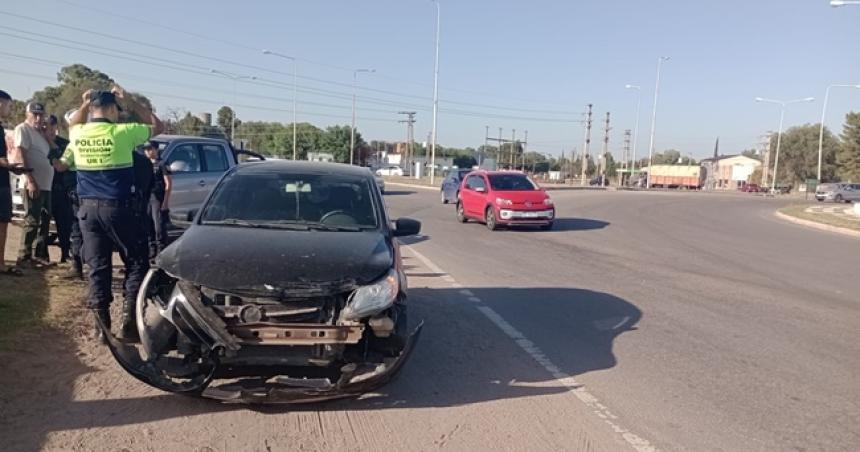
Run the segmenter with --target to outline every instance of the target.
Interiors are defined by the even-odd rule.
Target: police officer
[[[83,238],[82,256],[90,269],[89,294],[89,305],[103,325],[109,328],[111,323],[109,308],[112,298],[111,285],[112,275],[111,266],[113,249],[118,249],[125,267],[123,315],[121,332],[122,338],[133,339],[137,336],[133,313],[136,296],[143,278],[149,267],[145,237],[141,237],[139,224],[135,219],[133,195],[135,189],[134,148],[163,131],[163,124],[152,111],[126,94],[121,87],[115,86],[111,91],[89,91],[84,93],[82,106],[70,116],[70,143],[62,159],[62,165],[75,167],[77,171],[77,193],[80,203],[78,218]],[[117,124],[120,109],[117,100],[126,100],[132,113],[149,124],[130,123]],[[107,339],[100,335],[103,342]]]

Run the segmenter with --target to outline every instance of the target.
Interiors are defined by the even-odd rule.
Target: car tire
[[[485,215],[485,224],[489,230],[494,231],[500,227],[496,221],[494,209],[491,206],[486,208]]]
[[[457,210],[457,218],[460,223],[467,223],[468,219],[465,214],[464,209],[462,202],[458,202],[456,210]]]
[[[441,203],[444,204],[448,204],[449,202],[449,201],[446,196],[444,191],[445,190],[441,191]]]
[[[841,194],[837,194],[834,198],[834,202],[837,203],[841,203],[843,202],[843,198]]]

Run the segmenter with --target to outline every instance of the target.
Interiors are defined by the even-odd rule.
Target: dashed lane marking
[[[638,452],[655,452],[656,448],[648,441],[620,425],[617,421],[618,417],[613,413],[572,376],[566,373],[553,363],[545,353],[534,343],[507,321],[493,309],[485,304],[469,290],[461,290],[460,293],[467,296],[469,300],[477,304],[476,309],[480,312],[492,323],[511,339],[527,354],[542,367],[560,384],[570,389],[576,398],[588,407],[596,417],[602,420],[618,435]],[[431,271],[435,273],[446,273],[428,258],[411,247],[407,247],[411,253],[418,259]],[[445,280],[453,287],[459,289],[463,287],[451,276],[451,281]],[[611,327],[615,329],[622,327],[630,318],[625,317],[622,321]]]

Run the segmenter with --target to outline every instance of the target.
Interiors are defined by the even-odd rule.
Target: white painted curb
[[[778,211],[776,211],[775,216],[784,220],[797,224],[825,231],[837,233],[854,237],[860,238],[860,231],[857,231],[845,228],[834,226],[824,224],[791,216]]]

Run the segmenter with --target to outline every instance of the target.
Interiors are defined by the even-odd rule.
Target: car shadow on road
[[[583,231],[601,229],[608,227],[610,223],[606,221],[593,219],[581,218],[556,218],[553,223],[553,228],[547,232]]]
[[[226,405],[214,401],[161,393],[143,396],[137,391],[115,398],[76,400],[71,392],[56,393],[55,410],[39,419],[39,431],[44,432],[125,426],[176,418],[188,419],[198,416],[208,416],[208,421],[215,422],[221,413],[239,410],[248,410],[265,416],[296,412],[445,408],[513,399],[560,396],[576,388],[569,383],[563,384],[546,368],[552,364],[565,375],[575,377],[592,371],[609,369],[617,365],[612,346],[616,338],[625,332],[634,331],[642,312],[631,303],[606,293],[571,288],[468,288],[482,303],[467,300],[461,289],[412,288],[410,292],[410,318],[425,320],[425,326],[416,349],[396,380],[364,397],[307,405]],[[125,376],[131,385],[144,385]],[[540,353],[552,363],[541,362]],[[82,374],[86,369],[75,363]]]

